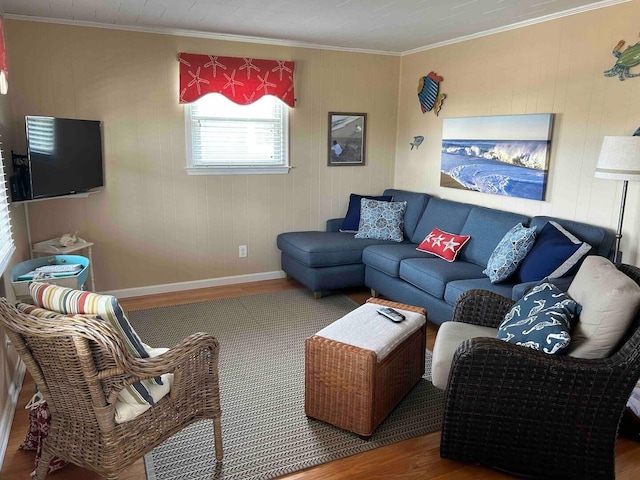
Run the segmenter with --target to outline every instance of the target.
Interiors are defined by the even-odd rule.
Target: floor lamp
[[[622,234],[622,228],[625,206],[628,182],[631,181],[640,181],[640,136],[605,136],[602,145],[595,172],[595,177],[600,178],[618,180],[623,180],[623,189],[617,230],[616,233],[614,261],[621,262],[622,258],[622,254],[620,250],[620,245]]]

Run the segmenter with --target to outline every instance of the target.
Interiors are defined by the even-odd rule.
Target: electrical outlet
[[[248,254],[247,245],[240,245],[239,248],[239,256],[240,258],[244,258],[247,257]]]

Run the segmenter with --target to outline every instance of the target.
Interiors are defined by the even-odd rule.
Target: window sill
[[[287,174],[292,167],[288,166],[253,166],[231,167],[233,166],[226,167],[220,166],[216,167],[210,166],[205,167],[187,167],[186,170],[188,175],[228,175],[251,174]]]

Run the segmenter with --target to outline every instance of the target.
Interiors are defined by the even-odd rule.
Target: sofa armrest
[[[339,232],[339,230],[344,220],[344,218],[333,218],[335,219],[330,219],[326,221],[326,231],[329,232]]]
[[[514,303],[512,300],[492,292],[478,289],[474,289],[466,292],[461,295],[456,302],[452,316],[452,321],[463,322],[470,324],[497,328],[503,320],[506,314]]]

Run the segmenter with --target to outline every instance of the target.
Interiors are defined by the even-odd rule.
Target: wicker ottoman
[[[426,341],[426,312],[422,308],[371,298],[365,304],[306,340],[305,373],[305,412],[307,416],[327,422],[365,437],[370,436],[378,425],[382,422],[421,378],[424,372]],[[380,305],[397,309],[408,318],[403,322],[395,324],[375,311]]]

